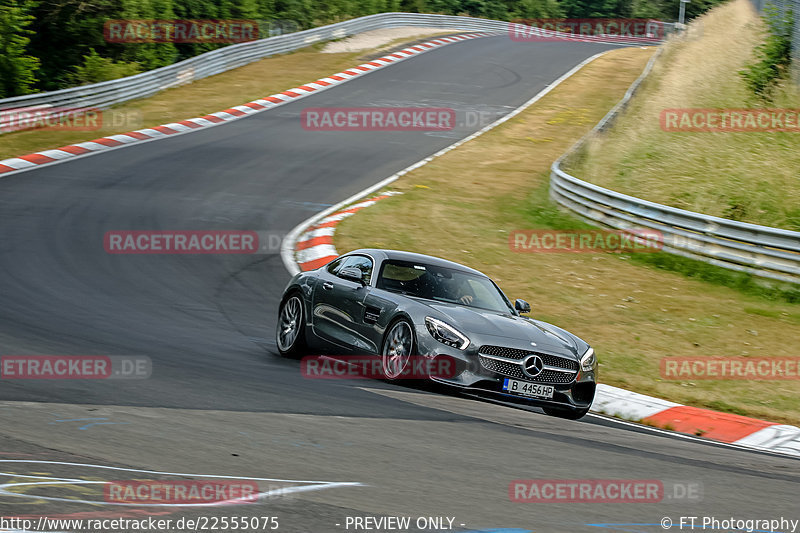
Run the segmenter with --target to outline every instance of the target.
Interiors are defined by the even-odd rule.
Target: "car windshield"
[[[378,288],[415,297],[478,308],[504,313],[512,312],[512,308],[505,297],[492,281],[486,277],[455,269],[423,263],[395,260],[388,260],[383,263],[377,283]]]

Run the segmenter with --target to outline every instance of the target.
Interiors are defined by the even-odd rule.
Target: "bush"
[[[793,26],[793,16],[791,11],[782,14],[773,6],[768,6],[765,17],[769,31],[765,42],[758,46],[755,51],[756,61],[748,65],[739,72],[747,86],[754,96],[766,102],[771,102],[773,93],[779,82],[787,77],[791,63],[791,38]]]
[[[77,66],[74,72],[70,74],[69,80],[72,85],[82,85],[96,83],[120,78],[137,74],[141,72],[141,68],[138,62],[118,62],[109,58],[101,57],[94,49],[90,49],[90,54],[87,56],[83,56],[84,61],[82,65]]]

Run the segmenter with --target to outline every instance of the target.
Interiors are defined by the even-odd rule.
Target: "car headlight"
[[[580,361],[581,370],[586,371],[592,371],[595,364],[597,360],[594,352],[593,348],[590,347],[587,351],[582,357]]]
[[[438,341],[449,346],[463,350],[471,343],[467,337],[452,326],[440,320],[430,317],[425,317],[425,324],[430,334]]]

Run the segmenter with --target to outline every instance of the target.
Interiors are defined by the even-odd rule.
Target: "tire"
[[[293,293],[283,301],[279,309],[278,322],[276,328],[276,343],[280,354],[286,357],[297,357],[303,354],[306,348],[304,308],[302,299],[299,293]]]
[[[579,409],[560,408],[548,407],[542,407],[542,408],[546,415],[572,420],[577,420],[583,417],[589,412],[589,408]]]
[[[404,317],[392,323],[389,327],[382,343],[381,356],[381,367],[383,375],[386,380],[391,382],[399,380],[408,366],[414,353],[415,343],[413,326]]]

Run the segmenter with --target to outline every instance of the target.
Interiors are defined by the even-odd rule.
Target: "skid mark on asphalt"
[[[48,424],[54,424],[68,422],[80,422],[91,421],[91,422],[82,426],[77,429],[82,430],[88,430],[90,427],[98,425],[125,425],[130,423],[124,422],[106,422],[109,418],[80,418],[76,419],[69,419],[57,420]]]
[[[170,508],[215,507],[231,505],[241,505],[242,501],[238,499],[199,503],[179,503],[107,502],[102,499],[85,499],[98,495],[90,486],[103,486],[112,481],[81,475],[88,471],[94,474],[126,472],[142,475],[205,479],[236,480],[275,483],[281,486],[271,486],[255,494],[256,500],[260,503],[267,500],[306,492],[325,490],[335,488],[364,486],[359,482],[342,481],[297,480],[277,478],[234,476],[184,473],[157,471],[89,464],[41,460],[0,459],[0,465],[11,467],[19,465],[35,465],[38,469],[43,465],[50,465],[62,468],[75,468],[80,475],[71,477],[61,477],[50,474],[44,475],[40,472],[27,474],[18,472],[0,472],[0,477],[12,477],[10,482],[0,483],[0,495],[15,498],[26,498],[31,500],[76,503],[90,505],[103,505]],[[71,498],[47,495],[40,492],[30,493],[25,491],[55,487],[79,492],[83,497]]]
[[[316,212],[327,208],[332,206],[334,204],[325,203],[321,203],[305,201],[291,200],[284,199],[278,202],[278,204],[286,206],[299,208],[305,210]],[[297,116],[292,114],[291,116]]]

